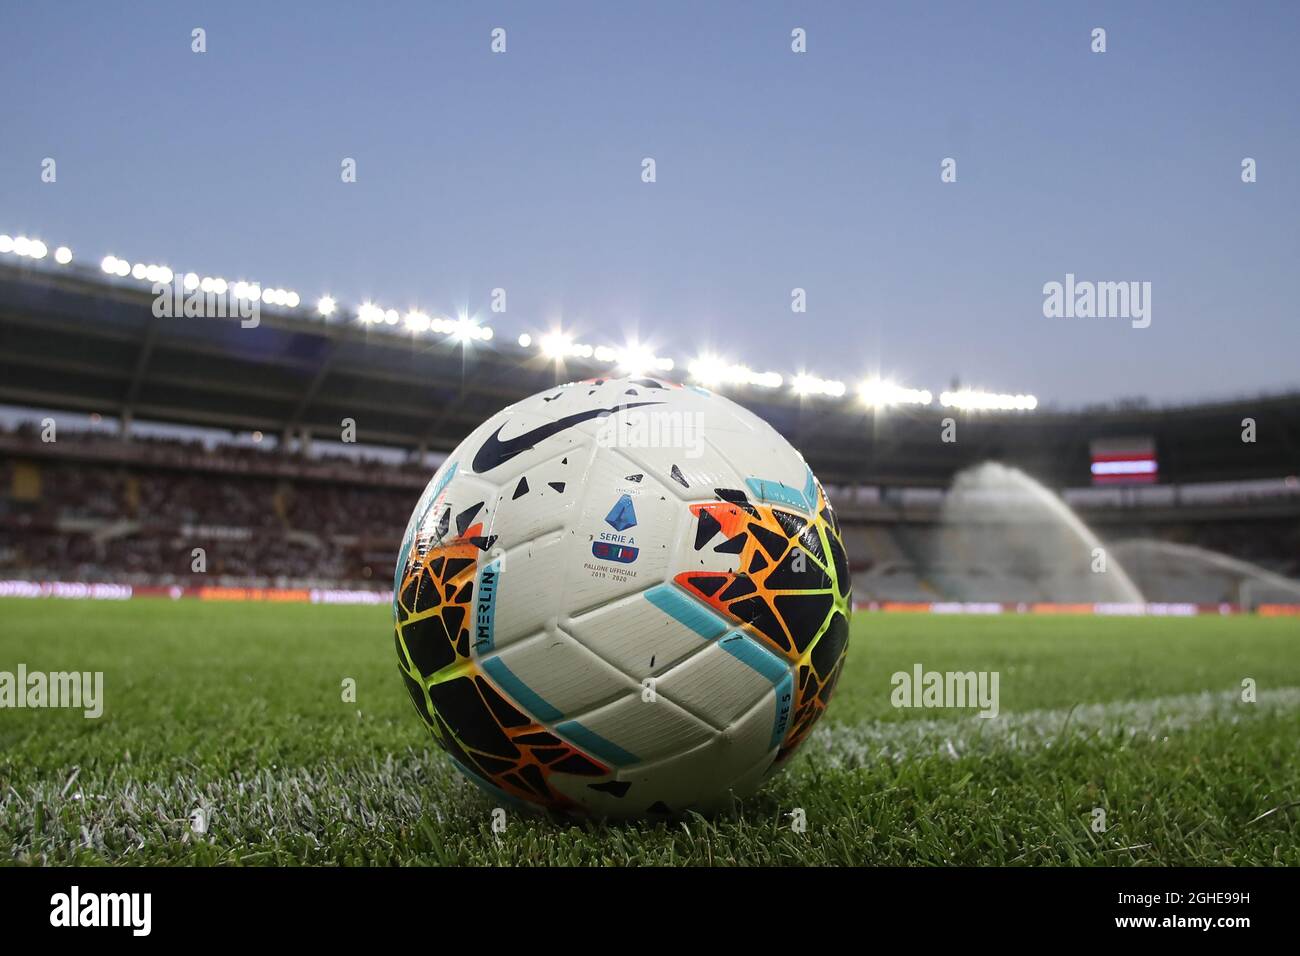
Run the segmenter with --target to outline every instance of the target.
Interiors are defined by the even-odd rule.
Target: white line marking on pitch
[[[1051,748],[1061,740],[1063,732],[1072,741],[1126,742],[1143,739],[1156,740],[1178,731],[1211,721],[1234,723],[1300,709],[1300,686],[1257,691],[1257,702],[1242,703],[1239,691],[1182,695],[1081,705],[1071,708],[1007,712],[988,720],[969,714],[942,719],[912,719],[861,724],[835,724],[816,730],[805,749],[834,768],[849,768],[884,759],[901,760],[938,752],[953,759],[982,750],[1005,749],[1028,751]]]

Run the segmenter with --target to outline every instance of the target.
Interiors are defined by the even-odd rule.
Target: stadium
[[[274,276],[303,274],[302,259],[208,272],[192,253],[138,257],[129,230],[119,246],[81,238],[64,206],[42,224],[25,197],[22,215],[0,223],[0,771],[0,859],[23,866],[380,866],[395,865],[1300,866],[1300,754],[1300,381],[1214,374],[1215,343],[1189,336],[1202,378],[1181,370],[1184,397],[1136,398],[1118,382],[1144,373],[1110,331],[1088,400],[991,380],[1005,367],[1063,366],[1083,334],[1054,343],[974,332],[949,377],[846,373],[871,347],[798,313],[768,321],[718,309],[725,347],[701,345],[688,316],[630,335],[616,321],[560,321],[558,309],[506,307],[497,287],[480,308],[420,308],[402,294],[343,294],[363,282],[295,286]],[[590,395],[611,384],[730,400],[797,451],[808,485],[754,475],[732,488],[692,489],[675,464],[645,486],[687,489],[698,552],[718,525],[732,566],[747,546],[728,521],[779,522],[802,507],[833,592],[853,610],[807,720],[782,713],[783,662],[772,677],[756,616],[729,619],[731,664],[761,687],[765,764],[783,768],[718,811],[654,801],[625,821],[521,806],[549,789],[517,770],[496,772],[449,720],[436,686],[469,670],[503,728],[515,716],[560,759],[635,763],[637,746],[579,724],[606,706],[564,706],[567,673],[542,693],[511,670],[507,615],[476,619],[472,648],[426,672],[409,630],[433,555],[415,535],[459,465],[461,482],[485,473],[455,460],[464,441],[537,396]],[[439,534],[488,569],[495,528],[483,515],[525,491],[512,472],[476,502],[445,509]],[[608,602],[647,597],[681,627],[705,637],[714,590],[657,599],[663,577]],[[652,498],[623,485],[597,516],[619,535],[646,518]],[[664,697],[728,745],[732,727],[671,687]],[[801,324],[813,329],[824,367],[770,340]],[[315,228],[305,200],[297,221],[267,242],[286,251]],[[591,556],[632,563],[639,551],[617,535]],[[621,769],[587,789],[621,800],[632,778]],[[572,645],[579,615],[532,629]],[[72,705],[54,675],[97,675]],[[449,570],[435,601],[472,601]],[[23,691],[29,674],[50,675],[49,699]],[[1295,347],[1280,334],[1264,344],[1274,361]],[[376,212],[402,222],[404,194]],[[687,252],[654,262],[690,271]],[[637,694],[642,675],[629,664],[622,679]],[[674,668],[648,653],[651,679]],[[224,254],[249,259],[228,232]],[[137,222],[146,251],[162,242]],[[597,258],[596,240],[567,239]]]
[[[239,316],[186,321],[154,315],[150,277],[110,276],[105,267],[10,256],[0,263],[1,396],[9,415],[3,448],[0,573],[12,641],[31,640],[54,619],[71,628],[84,619],[83,599],[120,605],[94,618],[108,649],[129,647],[136,632],[179,626],[194,639],[239,640],[241,631],[320,626],[323,619],[285,605],[329,605],[322,639],[382,618],[393,598],[389,576],[405,516],[440,460],[480,421],[534,392],[570,380],[599,380],[627,360],[664,365],[666,359],[546,337],[489,345],[490,325],[419,332],[335,302],[328,316],[317,303],[265,308],[255,328],[239,328]],[[822,477],[841,521],[867,666],[885,666],[873,653],[955,653],[958,643],[941,622],[979,614],[998,626],[961,625],[984,654],[1009,654],[1024,641],[1051,656],[1054,636],[1072,633],[1123,644],[1109,667],[1231,637],[1234,658],[1262,662],[1295,639],[1293,620],[1300,610],[1300,484],[1293,473],[1300,441],[1300,395],[1278,395],[1178,407],[1026,408],[1026,396],[930,396],[829,382],[779,384],[735,364],[686,362],[685,377],[723,391],[779,428]],[[1162,694],[1139,716],[1098,708],[1089,735],[1137,719],[1162,723],[1224,702],[1204,695]],[[84,845],[41,843],[47,859],[130,858],[107,834]],[[867,737],[925,751],[924,730],[886,724]],[[10,797],[8,837],[23,855],[22,804]],[[1264,692],[1277,720],[1290,708],[1285,689]],[[943,727],[969,735],[973,752],[989,746],[987,732]],[[946,422],[961,431],[957,443],[936,441]],[[1247,419],[1255,421],[1257,441],[1242,442]],[[180,802],[208,803],[199,786]],[[1169,859],[1197,858],[1184,846]],[[1111,562],[1095,573],[1098,552]]]
[[[154,315],[152,281],[108,276],[97,266],[27,264],[10,254],[0,275],[4,367],[0,401],[29,411],[2,436],[7,504],[1,571],[12,589],[119,585],[122,594],[227,590],[287,599],[388,602],[383,589],[409,506],[437,465],[473,426],[513,403],[552,385],[612,375],[627,358],[621,346],[544,341],[468,347],[460,332],[414,332],[407,316],[389,325],[338,305],[325,317],[316,304],[266,308],[257,327],[231,336],[239,317],[191,323]],[[804,455],[830,491],[843,523],[857,602],[867,608],[1051,610],[1055,605],[1112,604],[1114,612],[1291,614],[1300,602],[1300,393],[1167,408],[980,408],[981,395],[955,393],[942,402],[834,381],[764,386],[743,366],[683,362],[686,378],[722,390],[775,426]],[[1091,535],[1108,546],[1139,588],[1125,594],[1088,572]],[[192,548],[202,547],[211,565],[196,585]],[[63,423],[55,441],[41,440],[43,413]],[[1077,538],[1054,500],[1073,510],[1085,527]],[[961,431],[958,442],[937,442],[947,418]],[[1242,441],[1247,419],[1261,438]]]

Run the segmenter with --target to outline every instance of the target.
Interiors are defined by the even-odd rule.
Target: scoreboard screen
[[[1158,478],[1158,469],[1154,439],[1145,437],[1126,437],[1122,438],[1094,439],[1091,443],[1091,472],[1093,484],[1154,484]]]

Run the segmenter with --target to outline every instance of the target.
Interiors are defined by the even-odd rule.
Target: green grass
[[[1293,621],[1246,618],[1148,619],[859,615],[854,622],[847,669],[827,718],[792,764],[757,796],[717,818],[611,825],[510,813],[504,834],[492,833],[492,800],[460,776],[426,737],[396,674],[387,609],[153,601],[106,603],[0,600],[0,670],[104,670],[106,711],[99,721],[58,710],[0,710],[0,860],[32,864],[773,864],[1300,864],[1300,627]],[[986,722],[970,711],[893,709],[889,676],[918,662],[933,670],[997,670],[1001,676],[1001,717]],[[190,833],[188,814],[200,805],[211,808],[211,829],[202,837]],[[1088,826],[1095,807],[1106,809],[1108,830],[1097,834]],[[1246,676],[1258,683],[1258,703],[1238,700]],[[806,832],[795,832],[787,815],[797,807],[806,814]],[[357,703],[342,702],[341,681],[356,680]]]

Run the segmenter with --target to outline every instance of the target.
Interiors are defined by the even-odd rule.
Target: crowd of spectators
[[[254,467],[249,474],[156,465],[156,455],[117,456],[108,461],[67,455],[66,446],[60,458],[0,454],[0,578],[159,585],[381,588],[391,583],[392,564],[410,511],[419,495],[419,481],[396,487],[320,480],[310,460],[278,477],[262,477]],[[234,456],[257,464],[274,456],[282,466],[286,460],[274,451],[163,441],[190,456]],[[113,448],[134,447],[114,436],[61,436],[60,442],[113,443]],[[415,466],[370,462],[364,468],[372,476],[376,468],[416,471]],[[147,438],[140,449],[154,449],[160,443]]]
[[[434,468],[429,461],[351,458],[342,462],[296,450],[151,436],[124,441],[114,433],[60,433],[57,455],[40,441],[40,428],[25,425],[0,434],[0,578],[146,585],[376,588],[389,586],[396,553],[409,513]],[[1272,517],[1167,522],[1145,526],[1138,515],[1132,528],[1105,527],[1108,539],[1138,536],[1190,544],[1250,561],[1288,577],[1300,577],[1300,520]],[[844,532],[854,573],[880,565],[909,565],[909,551],[892,544],[896,525],[847,524]]]

